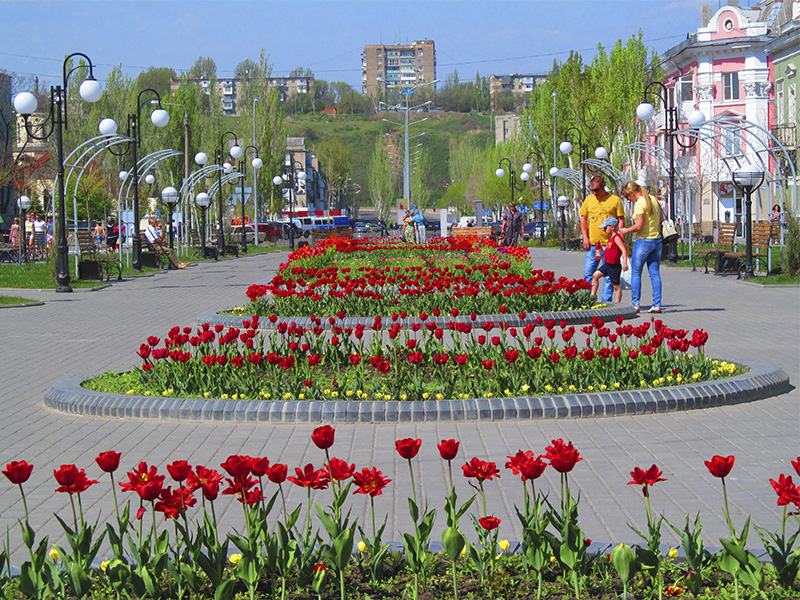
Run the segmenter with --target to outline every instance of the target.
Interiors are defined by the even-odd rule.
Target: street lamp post
[[[523,172],[520,177],[523,181],[527,181],[533,171],[533,166],[530,159],[537,157],[537,163],[536,176],[538,180],[540,189],[539,215],[540,233],[540,244],[544,245],[545,238],[544,223],[544,187],[545,173],[543,165],[539,161],[538,157],[532,151],[526,159],[526,161],[523,165]]]
[[[507,163],[509,179],[510,193],[511,194],[510,201],[510,205],[515,204],[515,191],[522,191],[524,188],[524,184],[516,182],[516,171],[511,168],[511,163],[509,159],[504,157],[500,159],[495,173],[497,177],[501,178],[505,176],[506,172],[502,167],[504,161]],[[528,180],[528,173],[524,171],[520,178],[524,181]]]
[[[254,170],[254,182],[257,177],[258,170],[263,166],[263,162],[259,157],[257,148],[253,145],[243,148],[242,158],[239,162],[239,170],[242,174],[241,193],[241,217],[242,221],[241,236],[241,241],[240,246],[243,253],[247,253],[247,245],[245,231],[245,184],[247,175],[246,162],[246,157],[248,150],[252,150],[255,155],[251,163]],[[258,238],[258,221],[257,216],[254,216],[254,244],[257,244]]]
[[[272,181],[274,185],[279,186],[286,180],[288,182],[289,210],[290,208],[289,221],[290,249],[294,251],[294,243],[293,208],[294,198],[297,182],[306,180],[306,174],[303,169],[304,165],[298,161],[294,161],[293,153],[289,152],[285,156],[285,166],[286,172],[283,176],[275,176]],[[298,171],[295,169],[298,165],[302,168]]]
[[[20,225],[17,233],[19,250],[18,255],[18,263],[27,262],[27,247],[25,223],[26,211],[31,207],[31,201],[29,197],[23,195],[18,198],[17,203],[20,213]]]
[[[201,255],[206,259],[206,212],[210,204],[211,200],[210,196],[205,192],[200,192],[195,198],[195,202],[200,209],[202,222],[201,229]]]
[[[757,188],[764,182],[765,172],[755,165],[747,164],[737,169],[733,174],[733,178],[736,185],[744,190],[746,196],[745,225],[746,261],[743,279],[749,279],[754,276],[752,254],[752,202],[751,195],[753,190]]]
[[[257,230],[259,221],[259,206],[257,189],[257,172],[254,176],[253,194],[254,202],[254,225],[256,232],[254,239],[254,244],[259,245]],[[253,102],[253,110],[252,114],[253,118],[252,129],[253,138],[252,145],[255,146],[256,142],[256,121],[255,108],[256,102],[260,101],[260,97],[254,97]]]
[[[242,156],[242,149],[238,144],[238,138],[233,132],[229,131],[221,135],[219,148],[216,152],[216,163],[224,168],[218,172],[219,197],[218,200],[218,232],[217,236],[218,248],[218,252],[221,256],[225,254],[224,228],[223,216],[224,210],[223,204],[222,183],[222,176],[223,172],[228,173],[232,170],[232,166],[228,162],[223,163],[224,152],[223,150],[226,136],[233,136],[234,140],[234,144],[229,151],[231,157],[237,159]]]
[[[658,99],[666,112],[665,128],[665,135],[669,153],[669,200],[669,218],[674,221],[676,217],[675,184],[675,154],[674,141],[677,139],[679,145],[685,148],[691,147],[697,143],[697,137],[692,137],[690,142],[683,144],[677,136],[679,132],[679,116],[678,107],[674,105],[674,99],[670,102],[670,97],[664,84],[658,81],[654,81],[647,85],[644,92],[644,101],[638,105],[636,111],[637,117],[645,122],[653,118],[655,111],[655,106],[647,101],[647,96],[650,90],[654,86],[661,89],[652,93]],[[700,110],[694,110],[687,117],[690,128],[698,128],[705,122],[705,116]],[[668,260],[673,263],[677,263],[677,239],[668,244],[667,253]]]
[[[173,186],[168,186],[162,190],[161,195],[162,202],[168,207],[169,237],[170,236],[169,242],[170,250],[174,249],[174,239],[175,235],[173,215],[175,206],[179,200],[179,195],[177,190]]]
[[[586,198],[586,166],[583,162],[588,159],[588,150],[582,139],[582,133],[577,127],[571,126],[566,130],[564,139],[559,147],[560,152],[565,155],[569,155],[573,149],[573,145],[568,141],[567,136],[572,130],[578,133],[579,156],[581,165],[582,177],[582,187],[581,185],[582,198]]]
[[[46,140],[55,131],[56,135],[58,167],[57,176],[57,193],[58,197],[57,214],[57,236],[56,278],[58,285],[56,292],[71,292],[69,269],[69,251],[66,234],[66,224],[64,174],[63,130],[68,128],[67,107],[68,81],[70,75],[78,69],[89,68],[89,75],[79,86],[79,94],[87,102],[96,102],[102,96],[102,88],[93,75],[93,65],[89,57],[82,53],[73,53],[65,58],[62,68],[62,85],[50,88],[50,112],[44,122],[35,127],[29,120],[30,115],[36,111],[38,102],[35,96],[29,92],[22,92],[14,98],[14,107],[17,113],[23,116],[27,136],[39,140]],[[68,62],[74,57],[83,57],[89,65],[80,65],[67,71]],[[45,134],[44,130],[49,123],[49,130]],[[40,133],[34,133],[37,126]]]

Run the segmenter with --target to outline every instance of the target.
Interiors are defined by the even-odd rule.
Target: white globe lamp
[[[99,132],[103,135],[112,135],[116,134],[118,128],[117,124],[115,120],[110,118],[105,118],[100,121],[99,126]]]

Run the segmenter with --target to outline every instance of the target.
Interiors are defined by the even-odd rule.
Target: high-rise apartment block
[[[433,40],[422,40],[406,45],[366,45],[362,54],[362,93],[371,96],[376,95],[377,91],[385,86],[397,85],[411,87],[436,80],[436,67],[435,46]]]
[[[245,82],[235,76],[234,78],[219,79],[215,80],[215,88],[216,94],[220,99],[220,114],[231,116],[240,115],[238,92]],[[270,77],[268,89],[278,88],[281,103],[294,99],[297,95],[309,93],[314,81],[312,77],[295,76],[297,77]],[[211,79],[189,78],[189,82],[202,88],[206,94],[210,94],[211,88]],[[181,81],[180,77],[171,79],[171,93],[174,94],[179,88]]]

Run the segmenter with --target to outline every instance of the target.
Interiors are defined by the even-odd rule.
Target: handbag
[[[674,223],[671,219],[667,219],[661,222],[661,235],[664,243],[670,243],[678,239],[679,235],[677,231],[676,227]]]

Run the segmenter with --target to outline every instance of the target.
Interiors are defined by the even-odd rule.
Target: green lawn
[[[36,300],[21,297],[11,296],[6,296],[0,295],[0,305],[7,305],[22,304],[36,302]]]

